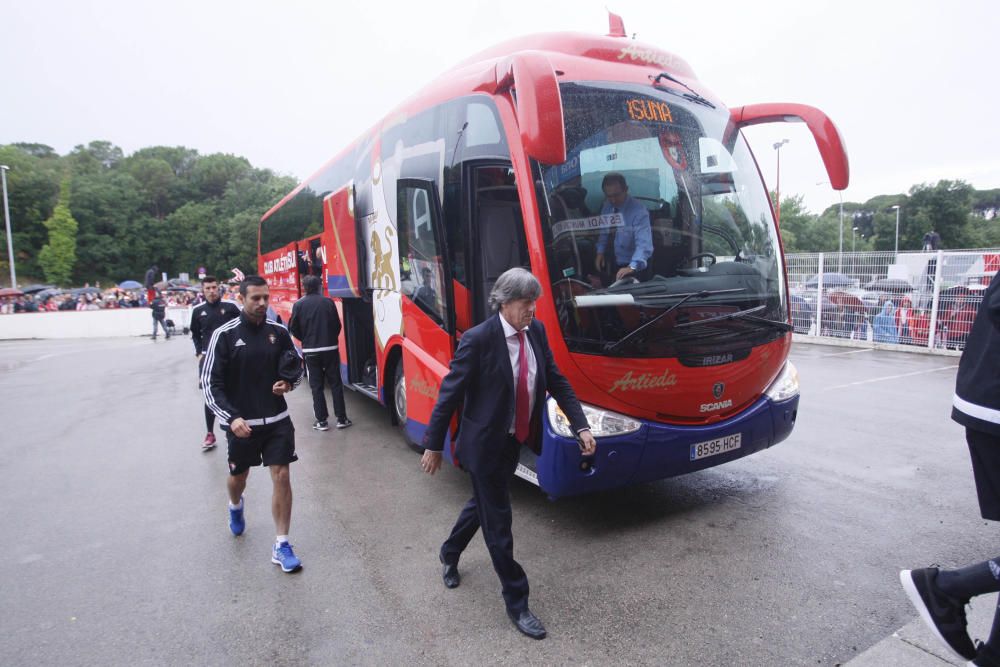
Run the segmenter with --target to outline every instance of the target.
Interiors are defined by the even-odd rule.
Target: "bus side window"
[[[401,179],[397,184],[397,212],[403,293],[440,325],[445,326],[448,311],[447,290],[443,289],[444,272],[441,240],[437,238],[436,230],[441,228],[434,218],[438,213],[433,203],[435,194],[433,183]]]
[[[479,233],[479,244],[482,260],[482,293],[478,322],[491,315],[488,304],[488,296],[499,276],[508,269],[519,266],[530,269],[530,265],[519,196],[509,167],[488,166],[476,168],[473,209],[475,216],[473,223]]]

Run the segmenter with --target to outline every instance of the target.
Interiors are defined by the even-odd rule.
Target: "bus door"
[[[344,384],[377,399],[377,380],[375,366],[375,347],[374,326],[371,301],[363,297],[367,295],[365,277],[361,268],[364,264],[364,248],[355,217],[355,188],[348,185],[328,195],[324,202],[325,229],[331,232],[325,243],[316,245],[316,239],[307,239],[308,249],[313,250],[323,266],[324,287],[328,296],[336,301],[340,307],[343,326],[339,343],[341,351],[342,377]]]
[[[322,233],[302,240],[297,243],[297,254],[296,258],[300,292],[300,297],[305,295],[305,290],[302,282],[308,275],[314,275],[323,279],[325,262],[321,259],[325,256],[325,250],[322,241]],[[322,285],[322,292],[326,293],[326,286]]]
[[[469,185],[470,238],[474,242],[473,283],[473,316],[477,324],[493,314],[488,304],[488,297],[496,281],[503,272],[514,267],[521,267],[531,271],[520,200],[514,175],[510,162],[484,162],[469,165],[468,177],[466,181]]]
[[[405,334],[401,365],[396,366],[395,377],[385,379],[393,382],[395,417],[411,442],[422,442],[424,426],[429,420],[442,379],[447,372],[454,348],[455,315],[452,279],[437,184],[433,180],[404,178],[397,181],[397,218],[402,304],[403,330]]]

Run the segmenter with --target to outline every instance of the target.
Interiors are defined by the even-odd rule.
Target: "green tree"
[[[970,224],[970,212],[974,188],[962,181],[941,180],[935,185],[922,184],[913,186],[910,191],[908,205],[901,210],[900,231],[900,249],[919,249],[924,234],[934,228],[941,236],[941,248],[967,248],[972,244],[973,236]]]
[[[141,189],[137,181],[128,173],[116,169],[96,172],[86,171],[75,175],[73,179],[72,202],[73,213],[79,224],[78,245],[78,260],[74,278],[77,283],[110,279],[117,283],[126,278],[141,278],[146,267],[142,267],[138,272],[131,271],[122,258],[124,252],[144,243],[144,239],[126,237],[129,222],[140,214],[143,202]]]
[[[805,209],[802,196],[785,197],[781,203],[779,227],[785,251],[790,253],[813,252],[817,250],[811,247],[810,230],[815,217]],[[774,196],[772,192],[772,201]]]
[[[192,171],[191,180],[198,194],[203,198],[218,198],[222,196],[230,183],[247,176],[252,172],[252,167],[245,158],[222,154],[214,154],[203,157],[196,162]]]
[[[69,282],[76,259],[76,251],[78,224],[71,214],[69,205],[70,185],[68,178],[61,184],[59,200],[51,217],[43,223],[48,230],[48,242],[39,253],[39,261],[47,280],[53,283],[65,285]]]
[[[160,158],[143,158],[136,160],[129,160],[124,167],[140,186],[143,197],[145,211],[161,219],[174,210],[170,200],[177,178],[170,164]]]

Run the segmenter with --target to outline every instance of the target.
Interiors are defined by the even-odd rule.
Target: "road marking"
[[[832,353],[819,355],[817,356],[821,357],[829,357],[853,354],[872,352],[874,351],[874,348],[868,348],[864,349],[859,349],[843,352]]]
[[[903,378],[958,368],[957,364],[953,365],[903,374],[887,376],[854,382],[820,389],[817,393],[827,391],[878,382]]]

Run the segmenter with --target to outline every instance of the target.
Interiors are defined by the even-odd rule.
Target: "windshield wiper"
[[[706,290],[695,292],[680,294],[668,294],[660,295],[659,298],[672,297],[680,297],[677,302],[652,319],[633,330],[617,341],[605,345],[605,351],[610,352],[643,330],[651,326],[671,312],[675,310],[689,300],[696,298],[700,299],[720,294],[735,292],[744,291],[744,288],[733,288],[735,289],[715,290]]]
[[[653,79],[654,86],[659,84],[661,78],[664,78],[683,87],[691,92],[688,93],[678,93],[666,87],[661,87],[661,89],[678,95],[690,101],[715,109],[716,106],[684,83],[665,72],[662,72]]]
[[[783,332],[791,331],[793,327],[788,323],[755,316],[754,314],[765,309],[766,305],[762,305],[749,309],[728,313],[714,317],[681,324],[675,325],[675,329],[684,329],[732,319],[741,319],[756,323],[763,324],[779,330]]]

